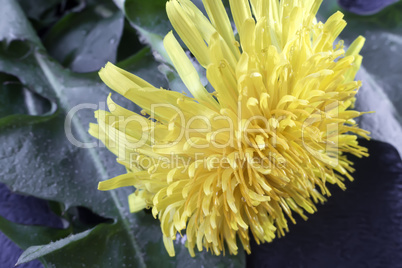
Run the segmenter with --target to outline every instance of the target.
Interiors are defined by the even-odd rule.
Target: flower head
[[[351,109],[361,82],[353,80],[363,58],[358,54],[364,43],[364,37],[358,37],[345,53],[342,41],[332,44],[346,25],[341,12],[334,13],[325,23],[317,22],[315,15],[322,1],[308,0],[230,0],[230,8],[238,34],[234,32],[222,1],[203,0],[208,18],[189,0],[170,0],[167,4],[167,13],[174,28],[200,65],[205,68],[208,81],[214,92],[207,91],[191,61],[171,32],[164,38],[164,45],[172,63],[192,96],[155,87],[140,78],[109,63],[100,72],[101,78],[110,88],[139,105],[147,116],[138,115],[114,103],[109,95],[107,101],[110,112],[96,111],[98,124],[91,124],[90,133],[103,141],[127,169],[127,173],[100,183],[99,190],[108,190],[126,186],[135,186],[136,191],[128,197],[131,212],[152,208],[152,214],[160,220],[165,246],[170,255],[174,255],[173,240],[185,230],[189,252],[194,257],[194,248],[210,250],[218,255],[227,248],[232,255],[238,252],[237,239],[241,241],[245,251],[250,252],[249,239],[252,234],[258,243],[271,241],[277,235],[282,237],[288,229],[288,220],[295,222],[292,213],[296,213],[306,220],[306,213],[315,213],[315,203],[324,201],[329,194],[326,183],[335,184],[344,189],[344,176],[352,180],[353,169],[345,154],[349,153],[359,157],[367,155],[366,149],[358,145],[356,134],[368,138],[368,133],[357,126],[354,119],[362,114]]]

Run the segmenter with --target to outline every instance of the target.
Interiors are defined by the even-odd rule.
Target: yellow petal
[[[193,22],[183,9],[177,0],[171,0],[166,3],[166,8],[169,19],[175,30],[176,30],[180,37],[197,59],[200,64],[205,67],[209,64],[210,60],[209,61],[208,49],[202,37],[197,28]]]
[[[99,182],[98,186],[98,190],[107,191],[105,190],[110,190],[122,187],[131,186],[135,185],[135,184],[141,176],[147,175],[147,172],[143,171],[145,172],[140,172],[136,174],[131,173],[123,174],[108,180]]]
[[[184,83],[189,90],[195,98],[208,104],[213,107],[218,108],[218,104],[209,92],[205,89],[201,83],[200,79],[196,70],[189,59],[174,36],[171,31],[164,39],[164,45],[176,69]]]
[[[147,204],[142,195],[136,192],[131,194],[128,197],[128,202],[131,214],[142,210],[147,206]],[[143,192],[142,190],[141,192]]]
[[[251,14],[250,5],[248,1],[249,0],[229,0],[230,6],[235,24],[238,31],[240,35],[240,38],[244,33],[242,32],[242,28],[243,24],[247,19],[252,18]]]
[[[154,88],[152,85],[140,78],[116,66],[109,62],[108,62],[105,67],[100,70],[99,74],[104,83],[112,89],[122,95],[123,95],[131,88],[140,88],[145,87],[150,88]]]
[[[203,0],[203,2],[209,17],[213,25],[225,41],[233,56],[237,59],[239,58],[240,54],[233,32],[229,19],[224,6],[221,1],[211,0]]]

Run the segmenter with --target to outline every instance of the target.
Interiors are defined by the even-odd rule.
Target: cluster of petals
[[[204,248],[218,255],[226,251],[237,255],[239,240],[245,250],[250,253],[250,235],[258,242],[269,242],[288,231],[288,221],[295,222],[294,212],[306,220],[306,213],[316,212],[316,202],[325,202],[325,197],[330,195],[326,184],[335,184],[344,189],[344,178],[352,180],[353,164],[346,158],[349,153],[359,157],[367,156],[367,150],[358,144],[357,136],[368,138],[368,133],[357,126],[354,119],[362,114],[352,108],[361,82],[354,80],[362,60],[359,54],[365,39],[359,36],[346,51],[342,41],[335,41],[346,25],[341,12],[334,13],[325,23],[317,21],[316,14],[321,4],[320,0],[229,0],[233,26],[222,2],[218,0],[203,0],[206,16],[190,0],[169,0],[166,5],[168,16],[175,30],[191,53],[187,55],[171,31],[164,39],[164,46],[171,62],[191,95],[155,87],[142,79],[109,63],[100,72],[101,79],[112,89],[144,109],[142,116],[120,106],[108,96],[107,103],[110,111],[96,111],[97,124],[90,124],[90,133],[104,143],[117,157],[117,161],[126,167],[127,173],[99,183],[99,190],[111,190],[119,187],[134,186],[136,190],[128,198],[131,212],[136,212],[145,208],[152,209],[153,216],[159,219],[166,249],[171,256],[175,255],[174,245],[177,235],[186,235],[186,244],[191,255],[195,255],[195,247],[201,252]],[[193,65],[194,60],[205,70],[208,86],[201,82],[199,71]]]

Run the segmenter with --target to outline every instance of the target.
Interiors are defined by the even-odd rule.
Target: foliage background
[[[64,128],[65,115],[76,105],[89,102],[100,109],[110,91],[97,77],[97,72],[108,60],[135,73],[155,85],[178,91],[186,90],[172,68],[161,45],[161,39],[171,28],[164,11],[165,0],[144,1],[132,0],[69,1],[65,0],[0,0],[0,183],[0,215],[1,267],[12,267],[17,261],[25,267],[246,267],[276,266],[281,267],[395,267],[402,262],[402,197],[402,163],[398,154],[402,152],[402,18],[402,3],[393,1],[337,1],[325,0],[319,14],[323,20],[342,7],[355,13],[345,12],[348,25],[342,36],[347,44],[360,34],[368,38],[363,51],[364,60],[360,78],[365,83],[358,96],[357,109],[364,111],[375,110],[376,114],[364,116],[361,123],[363,127],[373,132],[373,138],[394,145],[373,141],[363,141],[370,151],[370,159],[356,159],[356,182],[347,184],[348,190],[344,192],[332,187],[333,197],[304,223],[300,218],[287,237],[262,246],[253,245],[252,255],[246,257],[242,252],[237,256],[215,257],[204,251],[192,259],[185,248],[183,239],[176,240],[176,258],[169,258],[163,246],[158,222],[146,211],[135,214],[128,214],[126,198],[131,189],[118,190],[107,193],[96,191],[97,182],[125,172],[109,152],[101,146],[91,149],[81,149],[74,146],[67,140]],[[72,118],[73,134],[80,141],[93,142],[87,133],[88,123],[94,121],[92,108],[81,110]],[[116,101],[138,111],[136,107],[115,94]],[[26,251],[22,253],[5,235]]]

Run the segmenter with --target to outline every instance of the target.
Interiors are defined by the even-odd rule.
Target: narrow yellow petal
[[[255,33],[255,22],[253,19],[249,18],[244,21],[242,27],[242,34],[240,39],[242,48],[244,52],[244,53],[253,54],[255,50],[255,37],[254,39]]]
[[[107,191],[105,190],[110,190],[122,187],[131,186],[135,184],[139,177],[146,175],[146,172],[140,172],[136,174],[131,173],[123,174],[108,180],[99,182],[98,186],[98,190]]]
[[[247,0],[229,0],[230,6],[235,24],[240,36],[241,37],[244,33],[242,32],[243,24],[246,20],[252,18],[249,1]]]
[[[175,251],[172,238],[168,237],[164,235],[163,236],[163,242],[168,253],[170,257],[174,257],[175,255]]]
[[[180,0],[180,2],[187,15],[189,16],[201,35],[207,44],[211,43],[210,42],[211,37],[215,32],[216,34],[216,30],[211,23],[197,7],[189,0]]]
[[[236,110],[237,104],[237,89],[235,85],[231,87],[226,84],[225,80],[228,76],[223,74],[220,66],[214,64],[208,65],[207,73],[207,77],[209,81],[216,91],[219,99],[221,108],[223,109],[227,108],[231,108],[232,110]],[[229,67],[222,67],[227,69]]]
[[[346,26],[346,22],[343,20],[344,14],[339,11],[338,11],[330,17],[328,19],[324,25],[324,31],[330,33],[331,37],[328,42],[328,49],[330,49],[329,45],[332,46],[332,44]]]
[[[357,55],[359,54],[365,42],[365,38],[362,36],[360,36],[356,38],[348,48],[345,54],[345,57],[352,55],[352,56]]]
[[[196,70],[180,45],[171,31],[164,39],[164,46],[168,52],[169,56],[181,78],[186,86],[195,98],[208,104],[213,107],[218,109],[219,106],[215,99],[212,96],[203,86]]]
[[[233,31],[227,14],[224,6],[221,1],[211,0],[203,0],[204,5],[206,9],[208,15],[213,25],[225,41],[230,50],[235,58],[238,59],[240,56],[240,52],[236,41],[234,37]]]
[[[155,119],[160,120],[169,121],[181,111],[176,107],[178,99],[183,98],[187,98],[180,93],[172,91],[156,89],[152,88],[132,88],[126,92],[123,96],[133,101],[142,108],[150,115],[155,117]]]
[[[250,0],[251,5],[252,7],[253,13],[255,16],[257,20],[257,22],[264,18],[268,17],[269,3],[272,0],[265,1],[267,0]]]
[[[140,78],[116,66],[109,62],[108,62],[105,67],[100,70],[99,74],[104,83],[112,89],[118,93],[123,95],[131,88],[139,88],[143,87],[154,88],[153,86]]]
[[[166,8],[169,19],[177,33],[193,54],[197,59],[200,64],[205,68],[210,62],[207,46],[204,41],[196,26],[183,9],[177,0],[171,0],[166,3]]]

